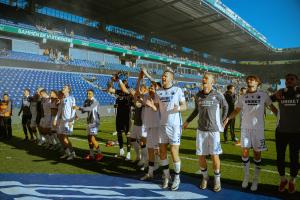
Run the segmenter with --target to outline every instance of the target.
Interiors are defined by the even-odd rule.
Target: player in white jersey
[[[70,86],[66,85],[67,86],[64,86],[62,91],[64,95],[64,97],[61,101],[59,106],[57,114],[53,123],[53,126],[57,126],[56,125],[58,121],[58,133],[60,138],[64,145],[65,149],[65,154],[60,158],[67,158],[67,160],[71,160],[75,158],[76,157],[75,152],[73,149],[71,141],[67,137],[72,134],[73,130],[74,122],[76,113],[74,109],[73,110],[73,106],[77,105],[75,103],[75,98],[69,94],[71,90]]]
[[[160,116],[158,110],[154,105],[155,94],[156,86],[155,82],[152,82],[151,86],[149,88],[149,92],[143,96],[143,103],[145,106],[143,116],[143,124],[145,128],[145,132],[147,133],[147,138],[148,160],[148,173],[145,174],[141,179],[141,180],[145,180],[152,179],[153,177],[153,173],[155,169],[155,165],[159,160],[158,156],[159,154],[159,143],[160,121]]]
[[[167,68],[164,72],[162,76],[162,88],[156,91],[156,96],[153,106],[150,102],[151,107],[154,106],[158,106],[160,113],[160,132],[159,145],[160,153],[161,165],[163,169],[163,183],[162,188],[168,188],[171,176],[170,176],[168,159],[167,158],[167,149],[169,143],[170,145],[171,154],[174,165],[175,176],[171,188],[173,190],[178,190],[180,183],[180,173],[181,163],[179,155],[180,137],[181,137],[182,127],[181,111],[185,111],[187,109],[183,91],[179,87],[173,86],[174,74],[173,69]]]
[[[47,93],[45,89],[44,89],[40,91],[42,111],[42,117],[40,121],[40,129],[41,133],[45,138],[45,146],[46,148],[50,148],[52,144],[50,136],[51,126],[52,121],[51,116],[51,101],[50,97]]]
[[[258,186],[259,176],[261,161],[261,152],[267,149],[265,144],[264,129],[264,113],[265,107],[269,107],[272,112],[277,116],[277,109],[273,105],[271,100],[267,93],[262,91],[258,91],[257,88],[260,84],[260,79],[256,76],[249,76],[246,78],[247,88],[247,93],[239,98],[238,102],[234,111],[230,115],[224,122],[225,126],[229,119],[233,119],[240,112],[242,113],[241,122],[241,137],[242,157],[242,161],[244,165],[244,176],[242,184],[242,188],[248,188],[250,163],[249,158],[249,152],[250,148],[253,148],[254,158],[254,164],[255,168],[254,172],[253,181],[251,187],[251,191],[256,191]]]

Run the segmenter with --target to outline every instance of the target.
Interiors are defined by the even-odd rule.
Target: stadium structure
[[[84,81],[82,75],[65,73],[67,71],[92,73],[85,75],[98,74],[111,74],[115,71],[121,70],[131,72],[131,76],[135,76],[142,66],[154,71],[157,76],[161,74],[164,66],[170,65],[176,70],[179,81],[187,81],[178,84],[186,85],[198,82],[204,71],[210,71],[223,76],[218,79],[220,85],[225,85],[231,82],[231,77],[241,78],[245,73],[238,72],[242,61],[271,61],[275,59],[286,60],[299,60],[300,49],[278,49],[269,44],[266,38],[219,1],[211,0],[202,1],[192,0],[185,1],[181,0],[129,1],[51,1],[41,0],[31,1],[19,0],[15,1],[1,0],[1,7],[1,65],[6,67],[7,75],[13,74],[8,80],[2,80],[1,91],[17,91],[12,94],[14,102],[18,105],[22,89],[27,86],[32,90],[38,86],[56,89],[63,81],[81,85],[83,91],[92,85]],[[101,91],[97,91],[97,97],[101,96],[102,104],[113,104],[114,98]],[[41,72],[24,69],[25,68],[64,71],[56,75],[46,71]],[[16,80],[17,74],[29,73],[33,78],[28,82],[26,77]],[[105,88],[107,76],[97,78],[100,87]],[[80,96],[81,88],[76,88],[73,94]],[[52,86],[46,80],[55,80]],[[83,79],[72,77],[79,75]],[[20,69],[7,68],[16,66]],[[83,96],[79,102],[83,102]],[[36,73],[38,79],[34,78]],[[248,62],[243,63],[252,64]]]
[[[267,38],[227,7],[219,0],[117,0],[87,0],[83,1],[71,0],[66,1],[56,0],[0,0],[0,68],[2,76],[0,78],[0,94],[9,93],[15,108],[20,106],[23,88],[28,88],[34,92],[38,86],[49,90],[54,89],[59,90],[66,84],[71,85],[73,94],[80,106],[86,98],[86,90],[92,87],[95,91],[95,95],[102,105],[110,107],[115,103],[115,97],[105,92],[105,88],[112,75],[120,71],[129,72],[129,85],[135,87],[136,78],[143,67],[156,79],[160,78],[166,66],[171,66],[175,71],[175,77],[179,86],[186,89],[191,96],[198,91],[199,82],[205,72],[209,71],[217,76],[217,86],[221,91],[228,84],[243,86],[243,79],[246,75],[256,73],[265,81],[272,83],[277,82],[288,70],[299,74],[300,54],[300,48],[285,49],[277,48],[268,42]],[[146,80],[146,85],[151,82]]]

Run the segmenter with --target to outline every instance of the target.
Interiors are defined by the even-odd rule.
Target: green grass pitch
[[[1,162],[0,169],[0,173],[36,173],[59,174],[94,174],[101,173],[118,176],[129,175],[138,178],[144,173],[139,171],[132,162],[114,156],[119,151],[118,146],[108,147],[105,146],[106,141],[110,140],[117,141],[116,136],[111,135],[115,130],[115,121],[114,117],[102,117],[99,133],[96,139],[101,142],[101,148],[105,157],[103,161],[98,163],[94,162],[87,162],[81,158],[89,151],[86,138],[85,119],[81,119],[76,122],[74,132],[71,140],[79,158],[72,161],[68,161],[60,160],[58,152],[47,150],[42,147],[38,146],[34,143],[23,141],[24,136],[21,124],[13,125],[13,132],[14,138],[10,141],[5,141],[1,140],[0,145],[0,158]],[[276,120],[273,115],[266,116],[265,128],[266,142],[268,150],[262,154],[263,161],[262,170],[260,178],[261,187],[268,192],[276,191],[279,180],[279,176],[276,167],[276,159],[275,138],[274,140]],[[236,187],[240,187],[242,176],[241,153],[241,148],[230,143],[226,144],[222,143],[223,154],[221,156],[221,166],[222,182],[230,184]],[[183,131],[181,143],[180,152],[182,163],[182,173],[189,176],[201,177],[194,173],[199,169],[197,158],[195,154],[195,146],[196,118],[190,125],[188,129]],[[236,126],[236,134],[239,138],[239,123],[237,119]],[[183,112],[183,118],[185,120],[190,111]],[[209,174],[212,175],[211,161],[209,163]],[[300,182],[298,177],[297,184],[297,191],[300,192],[299,188]],[[251,171],[253,174],[253,162],[251,158]],[[132,158],[134,159],[134,154],[132,149]],[[221,135],[221,141],[223,141],[223,135]],[[287,174],[290,169],[286,169]],[[288,157],[288,150],[286,156]]]

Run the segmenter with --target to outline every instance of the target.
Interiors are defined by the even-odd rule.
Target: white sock
[[[261,159],[259,160],[255,160],[254,158],[254,179],[258,179],[261,167],[260,168],[261,163]]]
[[[244,176],[245,178],[249,178],[250,168],[250,162],[249,157],[242,157],[242,160],[244,168]]]
[[[90,156],[94,157],[94,153],[93,148],[90,148]]]
[[[131,142],[131,144],[133,147],[136,154],[136,160],[140,160],[141,159],[140,148],[139,143],[138,145],[137,141],[133,142]]]
[[[203,178],[207,180],[208,178],[208,172],[207,168],[200,168],[201,172],[201,173],[203,176]]]
[[[150,176],[153,176],[154,166],[154,162],[150,162],[149,160],[148,166],[149,164],[148,173]]]
[[[220,179],[221,173],[220,175],[220,170],[216,170],[215,169],[214,174],[215,183],[219,184],[220,183]]]
[[[177,161],[179,162],[174,162],[174,168],[175,174],[175,178],[179,178],[179,176],[181,168],[181,161]]]
[[[145,146],[141,148],[141,160],[142,160],[146,163],[148,159],[148,157],[146,145]]]
[[[166,160],[161,160],[161,165],[163,169],[163,173],[165,178],[169,178],[170,177],[169,166],[168,159],[164,159]]]
[[[56,144],[59,144],[60,142],[59,137],[58,139],[57,133],[53,133],[53,137],[56,142]]]
[[[47,133],[45,136],[44,134],[45,142],[46,144],[50,144],[50,142],[49,135]]]
[[[70,149],[68,147],[67,149],[66,147],[65,152],[68,156],[71,155]]]

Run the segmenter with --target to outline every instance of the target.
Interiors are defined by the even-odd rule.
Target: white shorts
[[[132,128],[131,135],[130,133],[130,138],[131,138],[135,139],[140,140],[142,136],[143,137],[146,138],[147,136],[147,132],[145,131],[145,127],[143,126],[139,126],[133,125]]]
[[[72,134],[74,125],[74,122],[73,122],[71,127],[69,127],[69,122],[63,121],[61,120],[59,123],[58,128],[58,132],[59,134],[70,135]]]
[[[160,126],[159,143],[162,144],[179,145],[180,145],[180,140],[182,132],[182,127],[179,125],[175,125],[171,126]]]
[[[220,132],[210,132],[197,130],[196,137],[196,155],[218,155],[222,153],[222,150],[220,140]]]
[[[41,128],[47,129],[51,129],[52,125],[51,126],[52,122],[51,116],[49,117],[46,116],[46,117],[41,118],[40,123],[41,124],[39,124]]]
[[[254,148],[252,149],[258,152],[267,150],[266,143],[265,145],[264,129],[246,129],[242,128],[241,131],[241,140],[240,140],[242,149],[243,148]]]
[[[98,131],[99,124],[92,123],[94,124],[88,124],[87,129],[87,134],[90,135],[97,135]]]
[[[146,129],[147,135],[147,148],[149,148],[158,149],[159,145],[158,147],[159,141],[159,134],[160,128],[158,127],[154,127],[152,128],[148,128]]]

